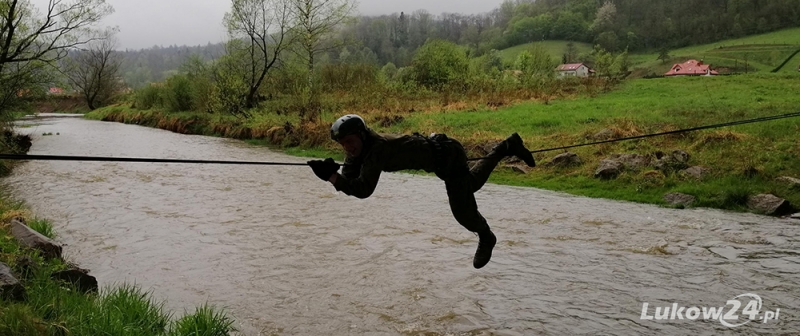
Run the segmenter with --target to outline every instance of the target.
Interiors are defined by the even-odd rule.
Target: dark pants
[[[478,210],[474,193],[481,189],[488,179],[493,170],[504,156],[493,152],[485,159],[481,160],[470,170],[467,164],[467,157],[464,148],[457,140],[447,139],[440,142],[441,146],[441,163],[442,169],[438,176],[444,180],[452,213],[458,222],[471,232],[480,232],[489,230],[488,223]]]

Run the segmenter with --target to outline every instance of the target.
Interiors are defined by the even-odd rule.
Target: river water
[[[800,332],[800,233],[800,221],[706,209],[677,210],[633,203],[578,197],[537,189],[487,185],[476,195],[479,207],[499,238],[492,262],[480,271],[470,266],[478,238],[458,225],[450,213],[443,182],[434,177],[385,173],[373,197],[362,201],[336,192],[330,185],[317,179],[309,168],[126,163],[58,162],[31,161],[23,164],[2,182],[40,216],[52,219],[67,258],[92,271],[102,286],[123,282],[137,283],[178,315],[206,302],[226,309],[236,320],[236,326],[244,335],[618,335],[795,334]],[[35,137],[30,154],[110,156],[298,162],[305,160],[229,139],[176,134],[144,127],[67,118],[25,121],[35,126],[18,129]],[[743,292],[757,294],[764,302],[756,318],[779,309],[777,321],[754,321],[734,329],[715,320],[641,320],[643,303],[649,303],[645,316],[654,316],[656,306],[719,307]],[[745,300],[736,313],[742,323]]]

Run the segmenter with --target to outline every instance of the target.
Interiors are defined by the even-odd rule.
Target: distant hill
[[[123,57],[123,62],[121,70],[123,78],[128,86],[132,88],[139,88],[151,82],[156,82],[161,81],[173,74],[177,73],[178,69],[188,60],[190,56],[195,55],[206,61],[214,60],[220,57],[224,54],[224,43],[218,43],[201,46],[184,46],[154,47],[146,49],[119,51]]]
[[[800,28],[791,28],[764,34],[753,35],[735,39],[731,39],[705,44],[689,46],[669,51],[670,59],[665,62],[658,60],[659,53],[655,51],[635,52],[628,54],[635,77],[651,74],[661,75],[669,70],[673,64],[683,62],[689,59],[703,60],[707,64],[711,64],[713,69],[721,69],[725,72],[769,72],[777,68],[800,49]],[[541,44],[555,60],[560,61],[567,48],[568,41],[541,41],[519,45],[501,50],[501,56],[505,62],[513,62],[521,52],[530,48],[535,44]],[[781,71],[796,71],[800,61],[800,52],[785,64]],[[589,43],[573,42],[580,55],[592,51],[592,47]]]
[[[769,72],[779,66],[790,56],[800,48],[800,28],[791,28],[764,34],[753,35],[736,39],[730,39],[706,44],[691,46],[673,50],[668,53],[673,57],[665,64],[658,60],[658,52],[633,53],[630,57],[633,67],[651,71],[657,74],[663,74],[675,63],[688,59],[701,59],[714,68],[725,68],[731,71],[739,72],[748,71]],[[785,66],[792,67],[792,60]],[[794,64],[795,70],[798,64]]]

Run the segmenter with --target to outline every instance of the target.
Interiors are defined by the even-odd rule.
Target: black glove
[[[332,175],[338,172],[340,165],[333,160],[331,157],[323,161],[321,160],[316,160],[308,161],[307,163],[312,169],[317,177],[324,181],[328,181]]]

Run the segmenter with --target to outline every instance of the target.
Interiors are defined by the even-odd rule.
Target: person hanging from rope
[[[536,164],[531,152],[524,146],[519,134],[515,133],[494,147],[489,155],[480,160],[471,170],[467,164],[467,156],[464,148],[459,142],[442,134],[434,134],[429,137],[422,136],[417,133],[413,135],[379,135],[366,126],[365,121],[359,115],[345,115],[333,123],[330,131],[332,140],[337,141],[343,148],[346,153],[346,159],[340,175],[338,172],[341,166],[331,158],[306,162],[317,177],[332,184],[336,190],[361,199],[371,196],[377,185],[381,172],[393,172],[403,170],[422,170],[435,173],[445,184],[451,210],[457,222],[470,231],[478,235],[479,243],[473,261],[473,266],[478,269],[482,268],[490,261],[493,249],[497,241],[486,220],[478,210],[474,193],[481,189],[496,166],[504,157],[515,156],[534,168]]]

